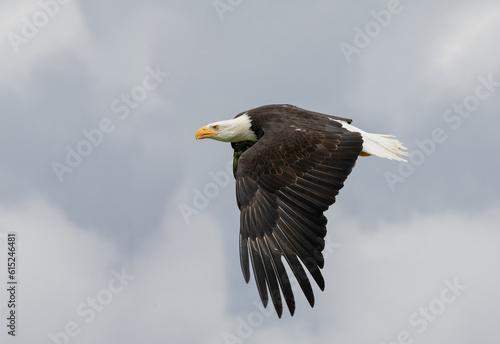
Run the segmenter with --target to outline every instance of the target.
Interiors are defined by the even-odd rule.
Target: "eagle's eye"
[[[219,129],[219,125],[214,125],[212,128],[216,131],[220,130]]]

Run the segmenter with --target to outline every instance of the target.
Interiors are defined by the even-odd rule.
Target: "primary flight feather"
[[[335,198],[353,167],[358,156],[372,155],[402,162],[407,154],[405,146],[392,136],[367,133],[351,125],[352,120],[309,111],[290,105],[266,105],[239,114],[233,119],[211,123],[196,131],[196,140],[208,138],[224,142],[230,142],[234,150],[233,170],[236,181],[236,196],[240,214],[240,227],[239,246],[241,266],[246,283],[250,278],[250,262],[261,300],[266,308],[270,296],[277,313],[281,318],[284,299],[292,316],[295,310],[294,295],[283,262],[283,258],[288,264],[310,305],[314,306],[314,295],[304,266],[322,291],[325,285],[321,270],[325,264],[322,252],[325,242],[327,218],[322,214],[335,202]]]

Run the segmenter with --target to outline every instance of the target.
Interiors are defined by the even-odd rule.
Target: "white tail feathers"
[[[378,157],[405,162],[408,161],[403,158],[409,156],[407,149],[403,144],[392,135],[388,135],[368,133],[343,121],[339,121],[345,129],[354,132],[358,132],[362,135],[363,143],[362,153],[369,155],[373,155]]]
[[[408,156],[407,148],[403,146],[403,144],[392,135],[387,135],[377,134],[362,132],[363,143],[363,147],[362,152],[368,154],[388,159],[406,162],[407,160],[403,158]]]

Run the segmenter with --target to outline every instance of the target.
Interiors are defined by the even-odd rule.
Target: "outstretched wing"
[[[305,266],[320,288],[324,290],[324,280],[320,270],[324,265],[323,252],[325,241],[327,219],[322,213],[335,202],[335,198],[352,169],[361,150],[363,141],[360,134],[347,131],[330,116],[313,116],[293,116],[292,125],[274,122],[272,115],[260,126],[264,133],[260,140],[241,155],[238,161],[236,176],[236,190],[238,206],[241,212],[240,223],[240,260],[243,273],[246,283],[250,280],[249,261],[251,261],[254,275],[261,300],[266,307],[268,300],[268,289],[279,318],[282,313],[282,294],[292,315],[295,309],[294,295],[283,262],[284,257],[311,306],[314,306],[314,295],[307,275],[303,267]]]

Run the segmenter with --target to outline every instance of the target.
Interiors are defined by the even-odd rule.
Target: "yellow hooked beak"
[[[206,127],[202,127],[195,133],[196,140],[208,138],[218,135],[219,134],[212,129]]]

